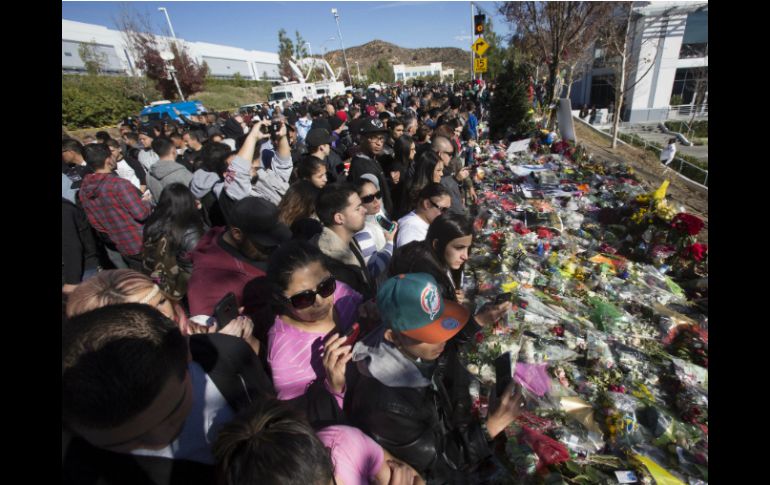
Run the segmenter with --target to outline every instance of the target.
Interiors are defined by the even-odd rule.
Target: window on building
[[[703,100],[707,91],[708,85],[708,67],[700,68],[683,68],[677,69],[672,90],[671,105],[681,105],[700,104]]]
[[[682,59],[706,57],[708,53],[708,11],[703,12],[697,12],[689,14],[687,18],[685,30],[678,58]]]
[[[614,102],[615,97],[614,80],[614,75],[610,74],[611,75],[602,75],[592,77],[591,93],[590,98],[590,103],[598,109],[607,108],[609,104]]]
[[[65,56],[68,57],[72,57],[72,53],[70,52],[65,52]]]

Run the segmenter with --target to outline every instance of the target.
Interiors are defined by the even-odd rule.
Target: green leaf
[[[573,473],[578,474],[582,473],[582,467],[573,461],[571,460],[565,463],[566,468]]]

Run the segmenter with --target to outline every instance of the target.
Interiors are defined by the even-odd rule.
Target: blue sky
[[[114,19],[126,3],[135,11],[148,14],[158,34],[168,30],[165,16],[157,7],[167,8],[176,36],[186,40],[215,43],[250,49],[277,52],[279,28],[283,28],[293,37],[295,29],[310,43],[314,55],[340,48],[335,20],[331,12],[332,7],[338,8],[343,41],[346,48],[379,39],[407,48],[430,47],[457,47],[470,50],[472,26],[469,1],[450,2],[446,1],[361,2],[357,1],[313,2],[271,1],[257,2],[74,2],[64,1],[62,5],[62,19],[103,25],[115,29]],[[490,15],[495,15],[496,2],[475,2]],[[498,18],[493,18],[497,34],[508,34],[508,27]]]

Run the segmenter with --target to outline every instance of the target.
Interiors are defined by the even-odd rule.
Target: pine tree
[[[527,137],[532,127],[530,109],[527,94],[527,82],[529,74],[527,67],[521,64],[516,64],[510,60],[503,61],[502,71],[495,81],[496,87],[490,109],[490,121],[489,126],[491,139],[496,140],[504,138],[518,139]]]

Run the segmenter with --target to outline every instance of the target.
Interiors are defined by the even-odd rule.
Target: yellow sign
[[[482,37],[478,37],[476,41],[471,46],[472,50],[479,56],[483,56],[489,47],[489,45]]]
[[[474,73],[486,73],[487,71],[487,58],[475,58],[474,61]]]

